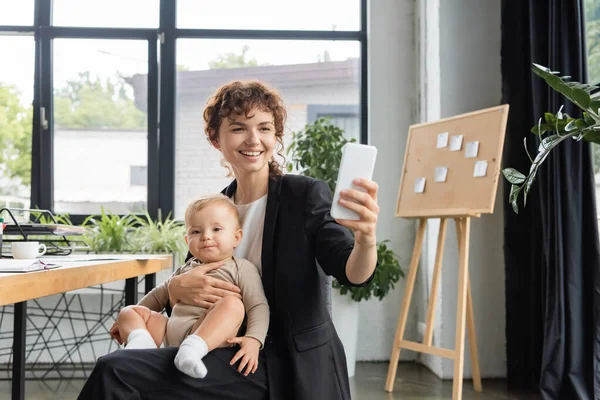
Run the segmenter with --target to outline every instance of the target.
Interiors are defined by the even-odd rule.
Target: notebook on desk
[[[0,259],[0,273],[10,273],[29,272],[53,269],[61,266],[60,264],[44,262],[44,261],[37,259]]]

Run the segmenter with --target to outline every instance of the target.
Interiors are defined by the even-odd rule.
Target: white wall
[[[415,7],[412,1],[379,0],[370,2],[368,42],[369,74],[369,127],[370,143],[378,148],[378,158],[373,179],[379,184],[379,198],[380,212],[377,232],[378,240],[389,239],[391,247],[400,257],[401,264],[407,272],[415,236],[413,222],[396,218],[394,214],[401,173],[403,158],[409,125],[414,123],[417,100],[417,65],[415,47]],[[381,303],[377,298],[360,304],[359,343],[357,350],[357,360],[389,360],[404,288],[404,279]],[[416,305],[409,316],[405,338],[416,340]],[[401,359],[414,359],[414,353],[402,350]]]
[[[494,0],[421,0],[414,2],[388,1],[371,1],[369,18],[370,140],[380,150],[374,179],[380,184],[380,218],[378,228],[378,239],[391,239],[393,248],[401,258],[403,266],[407,267],[411,256],[415,233],[415,224],[394,217],[394,209],[409,124],[419,121],[429,121],[500,104],[501,95],[500,46],[500,3]],[[502,202],[505,196],[499,186],[495,213],[473,221],[471,227],[470,271],[481,372],[483,377],[505,376],[505,343],[504,268],[502,248]],[[376,299],[362,304],[357,360],[388,360],[404,288],[404,281],[381,303]],[[434,345],[454,348],[458,259],[454,223],[449,223],[448,230],[434,334]],[[425,320],[439,221],[432,221],[428,226],[426,241],[405,334],[405,339],[418,339],[417,322]],[[419,354],[419,359],[441,377],[451,379],[454,365],[451,361]],[[465,376],[470,376],[470,361],[467,346]],[[412,359],[415,354],[402,350],[401,360]]]
[[[422,121],[430,121],[500,104],[501,99],[500,38],[500,2],[493,0],[469,0],[433,1],[421,0],[419,7],[421,24],[420,49],[422,54],[420,71],[422,79],[420,89],[425,98],[420,100]],[[472,221],[469,263],[481,373],[483,377],[502,377],[506,375],[505,342],[505,317],[503,235],[503,217],[502,202],[506,200],[500,184],[497,194],[495,212]],[[454,349],[458,258],[454,223],[449,223],[447,232],[441,285],[435,325],[434,345]],[[421,279],[429,283],[423,287],[429,292],[439,223],[434,222],[429,224]],[[453,362],[449,360],[423,356],[422,361],[441,377],[451,379],[453,374]],[[465,377],[471,376],[471,366],[467,345],[465,364]],[[419,320],[425,321],[425,313],[419,313]]]

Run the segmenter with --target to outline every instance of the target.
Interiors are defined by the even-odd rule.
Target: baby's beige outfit
[[[233,283],[240,288],[243,302],[246,311],[247,323],[246,336],[256,338],[263,346],[269,323],[269,309],[259,272],[255,265],[245,259],[231,257],[218,269],[210,271],[205,275]],[[164,345],[178,347],[185,338],[189,335],[194,324],[205,315],[209,309],[181,303],[174,305],[167,326]],[[149,292],[138,304],[158,312],[162,311],[167,305],[169,301],[168,285],[172,277],[185,273],[201,265],[200,261],[192,257],[186,264],[178,268],[166,281]]]

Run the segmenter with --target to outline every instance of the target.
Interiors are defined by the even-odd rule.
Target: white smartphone
[[[377,153],[377,148],[373,146],[351,143],[347,143],[342,148],[342,156],[335,189],[331,211],[331,216],[336,219],[359,220],[360,218],[359,214],[339,204],[340,192],[346,189],[354,189],[366,192],[365,188],[354,185],[353,181],[358,178],[371,180],[373,174]]]

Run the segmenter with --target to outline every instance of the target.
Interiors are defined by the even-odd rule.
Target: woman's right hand
[[[172,306],[179,302],[205,308],[209,308],[223,297],[233,295],[241,300],[240,289],[231,283],[205,275],[210,271],[218,268],[223,265],[223,262],[216,262],[199,266],[183,274],[173,277],[169,284],[169,300]]]

